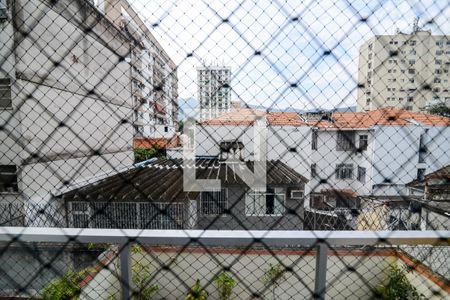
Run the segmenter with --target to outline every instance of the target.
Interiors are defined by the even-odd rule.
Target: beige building
[[[449,78],[450,60],[450,36],[438,35],[432,35],[431,31],[420,30],[416,25],[412,33],[408,34],[400,32],[394,35],[375,36],[363,44],[359,52],[359,60],[358,79],[360,86],[358,90],[357,111],[366,111],[384,107],[392,107],[415,111],[422,111],[433,105],[443,103],[450,106]]]

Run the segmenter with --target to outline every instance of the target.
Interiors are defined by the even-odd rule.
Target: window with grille
[[[311,164],[311,178],[316,178],[317,176],[317,164],[315,163],[313,164]]]
[[[366,181],[366,168],[358,166],[358,169],[357,180],[363,183],[367,182]]]
[[[318,134],[319,133],[315,130],[313,130],[312,133],[312,150],[317,150]]]
[[[69,213],[70,221],[70,226],[76,228],[89,228],[90,212],[89,202],[71,202],[69,204],[68,202],[69,208],[70,215]]]
[[[336,168],[336,179],[343,179],[341,180],[349,179],[353,179],[353,165],[351,164],[338,164]]]
[[[368,135],[359,135],[359,149],[363,151],[366,150],[367,150],[368,144]]]
[[[200,208],[203,215],[218,215],[225,214],[228,207],[227,199],[228,197],[227,193],[227,189],[222,189],[219,191],[213,191],[201,192],[200,199]]]
[[[355,132],[353,131],[339,131],[337,135],[337,150],[340,151],[346,151],[353,150],[355,147]]]
[[[10,78],[0,78],[0,108],[12,108],[11,88],[11,82]]]
[[[245,211],[247,216],[282,216],[285,211],[285,196],[283,188],[268,188],[266,193],[263,192],[251,191],[246,195],[245,204]]]
[[[18,192],[17,173],[17,167],[14,165],[0,165],[0,192]]]

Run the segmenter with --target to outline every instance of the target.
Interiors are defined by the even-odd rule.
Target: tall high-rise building
[[[426,110],[432,105],[444,103],[450,107],[449,79],[450,59],[450,36],[440,35],[432,35],[431,31],[424,31],[419,28],[416,21],[412,33],[405,33],[399,32],[394,35],[375,36],[363,44],[359,52],[359,64],[358,77],[359,85],[357,103],[357,111],[373,110],[381,107],[393,107],[416,111]]]
[[[230,111],[231,107],[231,90],[230,86],[231,78],[231,70],[229,67],[219,66],[208,66],[197,68],[198,74],[198,93],[200,108],[200,120],[206,120],[217,117],[222,114]]]

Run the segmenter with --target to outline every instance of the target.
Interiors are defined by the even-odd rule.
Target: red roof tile
[[[160,148],[172,148],[176,147],[180,145],[180,140],[179,136],[176,135],[169,139],[165,138],[134,138],[133,143],[134,148],[139,148],[152,149],[154,145]]]
[[[366,112],[354,112],[332,113],[332,121],[309,122],[309,124],[320,127],[341,128],[369,128],[375,125],[381,125],[402,126],[414,124],[414,121],[424,125],[435,126],[450,126],[450,118],[441,116],[428,114],[421,112],[413,112],[400,109],[388,108],[384,108]]]
[[[266,117],[268,124],[272,125],[285,126],[298,126],[306,124],[297,113],[293,112],[266,112],[261,110],[246,108],[240,108],[236,110],[229,113],[224,114],[214,119],[203,121],[202,124],[209,125],[252,125],[254,121],[261,117]]]

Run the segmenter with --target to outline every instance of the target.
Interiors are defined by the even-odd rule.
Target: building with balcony
[[[206,120],[215,118],[220,116],[221,114],[229,112],[231,109],[231,90],[230,86],[231,82],[231,71],[230,67],[216,66],[197,67],[198,81],[198,97],[200,109],[200,120]]]
[[[130,54],[133,41],[106,18],[88,1],[80,0],[73,1],[20,0],[7,2],[3,11],[7,18],[0,19],[0,135],[0,198],[3,203],[19,202],[27,213],[25,223],[33,226],[36,220],[46,219],[48,225],[53,224],[52,216],[44,213],[37,217],[35,213],[51,208],[53,204],[49,202],[53,191],[94,174],[113,171],[131,165],[133,161],[132,143],[133,129],[130,120],[133,120],[134,106],[131,95],[130,65],[122,59]]]
[[[422,30],[415,25],[412,33],[399,32],[394,35],[378,35],[368,40],[360,47],[359,54],[358,80],[359,86],[357,100],[357,111],[366,111],[386,107],[392,107],[414,111],[426,111],[430,106],[443,103],[450,107],[450,92],[449,88],[450,72],[450,35],[433,35],[431,31]]]
[[[177,67],[160,44],[152,34],[147,26],[131,4],[125,0],[99,0],[96,5],[114,24],[134,40],[130,57],[133,98],[136,110],[134,125],[136,138],[172,138],[177,130],[178,122],[178,90]]]

